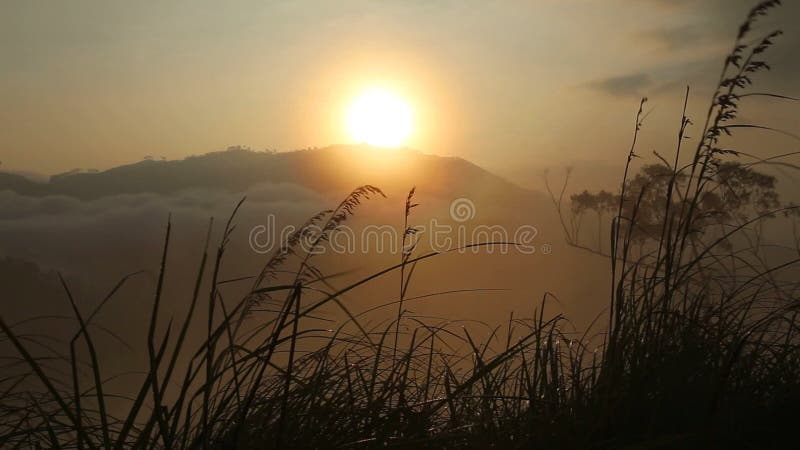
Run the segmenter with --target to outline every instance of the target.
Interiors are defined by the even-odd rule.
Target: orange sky
[[[0,4],[0,158],[4,169],[53,173],[74,168],[103,168],[139,160],[146,154],[174,159],[236,145],[283,150],[348,142],[343,115],[348,103],[365,85],[382,84],[403,95],[414,108],[417,126],[408,145],[426,152],[460,156],[519,180],[529,170],[568,164],[616,162],[624,152],[639,96],[649,95],[653,109],[644,143],[656,147],[672,143],[685,84],[691,83],[695,90],[690,111],[699,115],[739,20],[752,2],[713,0],[703,2],[648,0],[501,2],[454,1],[398,2],[169,2],[165,4],[115,3],[96,1],[45,3],[13,0]],[[775,57],[777,74],[766,80],[767,86],[798,93],[792,54],[799,42],[793,28],[800,9],[796,3],[785,6],[777,21],[788,33]],[[780,106],[772,116],[783,128],[799,129],[796,111]]]

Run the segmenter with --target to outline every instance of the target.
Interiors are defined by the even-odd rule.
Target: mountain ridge
[[[363,145],[335,145],[329,147],[282,152],[263,152],[235,147],[225,150],[168,161],[145,160],[96,172],[67,173],[53,176],[48,182],[38,182],[14,173],[0,173],[0,190],[10,190],[20,195],[33,196],[63,195],[87,200],[116,195],[147,193],[167,194],[188,189],[220,189],[232,192],[242,192],[259,183],[295,183],[323,193],[336,193],[349,190],[359,185],[372,184],[389,191],[406,191],[413,186],[424,185],[427,193],[448,195],[454,192],[484,196],[486,191],[512,197],[536,195],[541,193],[520,186],[473,163],[460,157],[425,154],[411,149],[380,149]]]

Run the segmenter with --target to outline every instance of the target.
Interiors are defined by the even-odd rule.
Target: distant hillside
[[[48,183],[36,182],[22,175],[5,172],[0,172],[0,190],[10,190],[21,194],[34,196],[47,195],[50,191],[50,187]]]
[[[257,183],[294,183],[321,192],[338,193],[362,184],[374,184],[389,192],[403,192],[416,185],[424,186],[426,193],[433,195],[473,195],[498,200],[530,196],[532,192],[517,186],[461,158],[427,155],[408,149],[391,150],[379,149],[366,146],[334,146],[321,149],[274,153],[236,149],[189,157],[183,160],[165,161],[148,160],[95,173],[74,173],[52,177],[48,183],[37,183],[19,175],[0,173],[0,190],[10,190],[28,196],[63,195],[89,200],[106,196],[147,192],[165,194],[192,188],[220,189],[232,192],[244,191]]]

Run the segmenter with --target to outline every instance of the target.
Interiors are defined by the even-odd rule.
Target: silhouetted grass
[[[798,261],[792,258],[770,267],[759,255],[759,245],[741,246],[754,223],[777,213],[764,211],[728,224],[720,234],[703,206],[710,193],[726,188],[712,176],[731,151],[719,148],[719,137],[745,125],[732,124],[738,107],[753,74],[768,67],[759,58],[777,34],[749,43],[752,24],[779,2],[766,0],[750,13],[727,60],[689,164],[681,165],[690,119],[683,114],[673,163],[669,163],[661,226],[649,240],[639,241],[638,209],[649,186],[632,192],[627,181],[645,108],[640,107],[611,233],[612,280],[607,323],[597,325],[603,332],[576,333],[564,317],[546,313],[550,295],[543,298],[530,317],[513,317],[498,327],[408,315],[403,307],[416,265],[441,253],[413,254],[414,227],[409,225],[414,191],[408,193],[402,261],[337,290],[313,264],[314,251],[302,251],[301,240],[315,248],[324,244],[365,198],[383,193],[370,185],[355,190],[335,209],[312,217],[263,265],[247,295],[233,303],[223,301],[219,276],[235,221],[235,210],[214,253],[205,248],[185,318],[168,321],[160,310],[172,229],[167,225],[161,266],[146,339],[148,360],[128,398],[113,397],[104,387],[108,377],[95,350],[92,320],[125,282],[124,278],[91,314],[82,313],[69,296],[79,326],[65,356],[36,356],[31,348],[49,345],[39,337],[19,334],[12,325],[0,320],[3,335],[16,352],[4,365],[13,374],[1,380],[0,445],[11,448],[491,448],[774,448],[791,439],[800,392],[800,350],[798,339],[796,276],[780,277]],[[399,275],[399,299],[376,308],[398,308],[392,320],[367,326],[340,301],[342,295],[378,278]],[[313,314],[325,306],[339,307],[348,319],[331,330]],[[194,328],[205,333],[201,344],[193,349],[186,338]],[[108,411],[109,398],[125,404],[119,417]]]

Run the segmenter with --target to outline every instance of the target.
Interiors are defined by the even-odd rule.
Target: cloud
[[[758,2],[751,0],[712,0],[700,2],[685,0],[649,0],[653,5],[671,9],[664,14],[672,19],[654,27],[648,24],[632,35],[632,39],[640,39],[656,46],[654,50],[664,52],[664,59],[655,67],[647,70],[654,78],[668,82],[688,83],[698,80],[697,72],[716,66],[708,73],[713,75],[721,65],[726,53],[730,50],[739,27],[749,11]],[[795,24],[800,17],[800,2],[785,2],[782,6],[771,11],[769,15],[758,19],[748,41],[757,39],[776,29],[783,29],[787,33],[776,41],[776,46],[763,56],[777,71],[768,77],[759,75],[767,84],[760,85],[760,89],[773,89],[785,92],[796,92],[798,60],[795,56],[800,40]],[[681,72],[681,67],[686,68],[687,72]]]
[[[40,197],[24,196],[11,191],[0,191],[0,223],[4,222],[51,216],[79,216],[88,220],[96,220],[97,216],[108,216],[120,211],[139,212],[145,210],[160,209],[180,212],[211,213],[215,212],[223,205],[233,203],[242,196],[246,196],[249,204],[260,206],[280,203],[287,207],[292,206],[300,208],[303,203],[317,203],[321,200],[318,195],[309,189],[288,183],[257,184],[242,194],[213,189],[186,189],[170,195],[148,193],[107,196],[95,200],[83,201],[70,196],[58,195]]]
[[[653,86],[654,82],[648,74],[642,73],[637,73],[633,74],[612,77],[602,80],[590,83],[591,87],[602,92],[615,96],[634,96],[639,97],[643,96],[643,92],[647,89]]]
[[[153,268],[157,262],[167,220],[171,217],[176,252],[195,252],[203,243],[210,217],[216,218],[215,239],[243,194],[206,189],[192,189],[169,195],[149,194],[120,195],[85,201],[66,196],[28,197],[9,191],[0,191],[0,255],[33,261],[45,267],[64,271],[81,276],[117,277],[127,272]],[[293,184],[258,184],[246,192],[247,199],[237,216],[236,222],[244,232],[255,224],[264,223],[265,216],[273,214],[280,225],[299,224],[315,213],[327,207],[327,202],[314,192]]]
[[[669,15],[677,19],[654,26],[647,24],[630,36],[652,46],[653,53],[659,53],[663,56],[648,66],[642,66],[635,72],[607,78],[589,84],[592,88],[614,96],[640,97],[646,94],[652,98],[662,92],[672,92],[675,87],[690,85],[695,93],[705,93],[715,85],[719,71],[727,53],[730,49],[739,26],[756,2],[745,0],[713,0],[706,2],[659,0],[650,0],[650,3],[672,9]],[[795,32],[793,25],[800,16],[800,3],[787,3],[767,16],[759,18],[748,41],[753,41],[776,29],[784,29],[786,34],[775,40],[775,46],[761,56],[776,70],[766,73],[760,73],[754,78],[759,90],[789,95],[797,95],[797,72],[800,68],[800,63],[795,54],[800,43],[800,33]]]
[[[680,50],[692,47],[700,46],[719,41],[720,36],[704,26],[695,24],[686,24],[674,27],[668,27],[644,31],[638,36],[644,39],[650,41],[663,48],[670,51]]]

